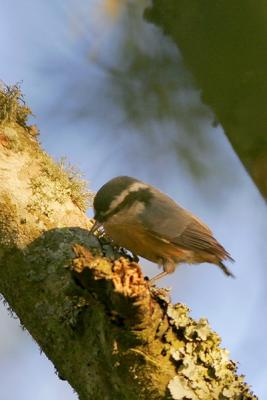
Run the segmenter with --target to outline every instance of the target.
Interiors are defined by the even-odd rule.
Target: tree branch
[[[230,1],[216,1],[194,0],[189,2],[184,0],[153,0],[153,6],[145,12],[146,17],[159,26],[171,37],[181,51],[185,62],[191,71],[202,92],[202,98],[213,110],[224,131],[233,147],[264,197],[267,199],[267,137],[266,133],[267,123],[267,82],[266,78],[267,62],[267,43],[266,38],[267,6],[265,1],[252,2],[248,0]]]
[[[77,392],[81,400],[96,399],[216,399],[256,399],[241,377],[236,374],[236,365],[228,360],[227,352],[219,347],[220,339],[210,328],[206,320],[195,321],[189,317],[187,306],[180,304],[172,305],[165,290],[154,289],[143,276],[139,265],[126,255],[105,241],[87,233],[91,223],[82,209],[87,197],[82,184],[56,164],[42,151],[30,128],[17,118],[23,106],[16,97],[17,112],[4,116],[0,128],[0,174],[1,178],[0,201],[0,291],[18,316],[22,324],[30,333],[54,365],[62,379],[66,379]]]

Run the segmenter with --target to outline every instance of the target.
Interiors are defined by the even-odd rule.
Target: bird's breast
[[[155,263],[161,263],[161,261],[168,260],[176,263],[183,262],[192,263],[194,256],[190,250],[180,248],[166,239],[162,238],[147,230],[140,224],[136,223],[119,223],[115,224],[111,223],[105,223],[104,226],[106,232],[112,239],[116,245],[126,248],[135,254],[143,257]]]

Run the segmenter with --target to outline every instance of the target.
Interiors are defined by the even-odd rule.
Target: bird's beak
[[[90,231],[91,235],[92,234],[98,230],[100,228],[101,224],[97,221],[95,221]]]

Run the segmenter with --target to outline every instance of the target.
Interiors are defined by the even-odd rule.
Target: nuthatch
[[[91,231],[93,232],[103,225],[104,230],[116,245],[130,250],[133,254],[141,256],[163,267],[163,271],[151,279],[154,281],[174,271],[177,264],[182,263],[194,264],[206,262],[218,265],[227,276],[234,276],[222,262],[227,259],[233,261],[230,255],[214,237],[209,227],[198,218],[177,204],[169,197],[152,186],[134,178],[126,176],[119,176],[109,181],[100,188],[94,199],[95,223]]]

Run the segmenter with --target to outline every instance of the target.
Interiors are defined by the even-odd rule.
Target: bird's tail
[[[218,265],[223,272],[228,276],[232,276],[230,277],[235,278],[235,275],[224,265],[222,261],[220,261],[219,260]],[[232,262],[234,260],[229,257],[229,260],[230,258]]]

